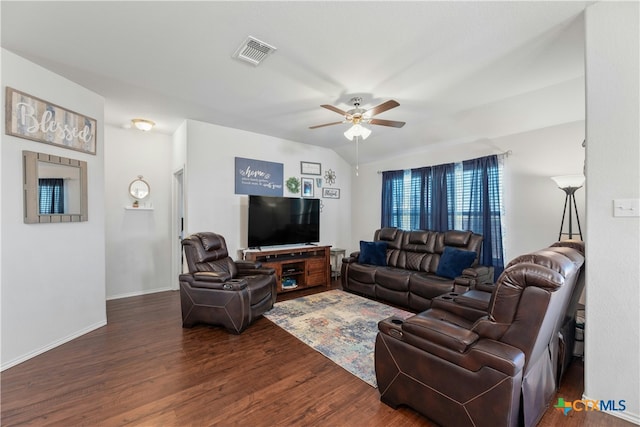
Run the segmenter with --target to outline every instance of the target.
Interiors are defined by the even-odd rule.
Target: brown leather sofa
[[[239,334],[261,315],[272,308],[277,296],[275,270],[271,268],[262,268],[260,263],[245,261],[234,261],[229,257],[225,239],[220,235],[208,232],[194,234],[184,239],[182,244],[188,266],[189,273],[179,275],[183,327],[191,327],[198,323],[222,326],[232,333]]]
[[[380,321],[375,350],[375,366],[378,386],[382,401],[395,408],[406,404],[442,426],[533,426],[540,420],[556,390],[558,336],[584,261],[582,253],[575,248],[555,246],[515,258],[507,267],[497,281],[489,303],[488,312],[478,318],[474,310],[467,312],[455,302],[456,292],[435,298],[432,308],[405,320],[391,318]]]
[[[440,232],[424,230],[407,231],[396,228],[383,228],[375,231],[373,242],[386,242],[385,266],[359,263],[360,251],[356,251],[343,259],[341,271],[342,285],[344,290],[387,302],[416,311],[428,309],[434,297],[453,291],[457,287],[466,290],[470,286],[493,281],[493,268],[477,265],[483,236],[467,231],[453,231]],[[436,274],[445,247],[475,252],[476,256],[470,268],[466,268],[459,277],[443,277]]]

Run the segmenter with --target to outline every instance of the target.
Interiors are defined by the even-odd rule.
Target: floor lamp
[[[575,197],[575,191],[583,186],[585,179],[584,175],[566,175],[562,176],[550,177],[557,185],[561,189],[566,193],[561,225],[558,240],[559,242],[563,234],[569,236],[569,239],[572,239],[574,234],[580,236],[580,240],[582,240],[582,235]],[[578,233],[573,233],[573,213],[575,213],[576,223],[577,223]],[[568,232],[563,232],[564,224],[567,212],[568,210]]]

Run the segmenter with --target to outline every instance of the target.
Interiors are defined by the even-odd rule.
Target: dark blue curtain
[[[60,178],[41,178],[39,181],[39,214],[64,214],[64,181]]]
[[[407,229],[424,229],[442,231],[453,229],[455,222],[454,208],[455,186],[455,163],[412,169],[407,177],[405,171],[391,171],[383,172],[381,227],[395,227]]]
[[[431,203],[431,213],[432,223],[429,229],[437,231],[447,231],[455,228],[454,206],[455,184],[455,165],[451,163],[431,167],[432,180]]]
[[[483,245],[481,253],[481,264],[494,267],[497,278],[504,268],[501,223],[501,176],[498,158],[496,155],[466,161],[461,164],[448,164],[413,169],[405,171],[395,171],[383,172],[382,197],[382,227],[396,227],[406,229],[418,229],[444,231],[459,228],[483,235]]]
[[[382,173],[382,198],[381,221],[381,227],[396,227],[401,228],[401,220],[404,210],[402,205],[403,203],[402,196],[397,195],[404,195],[404,171],[387,171]]]
[[[501,184],[499,162],[496,155],[463,161],[463,183],[464,193],[463,197],[462,228],[483,235],[483,244],[481,256],[481,264],[494,266],[496,279],[504,268],[503,250],[501,226],[501,205],[500,192]]]
[[[431,197],[432,179],[430,166],[411,170],[411,184],[412,189],[410,209],[412,213],[411,229],[430,229],[431,225],[430,205],[428,202]]]

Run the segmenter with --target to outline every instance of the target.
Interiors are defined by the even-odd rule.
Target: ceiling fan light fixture
[[[138,118],[136,118],[131,120],[132,124],[138,129],[145,132],[150,130],[155,126],[155,122],[154,122],[150,120]]]
[[[348,140],[352,141],[356,136],[360,136],[363,141],[368,138],[372,132],[371,130],[359,124],[355,124],[346,131],[345,130],[344,135]]]

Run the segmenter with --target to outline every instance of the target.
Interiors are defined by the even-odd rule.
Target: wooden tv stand
[[[330,246],[301,246],[283,249],[249,250],[244,253],[245,260],[261,262],[264,267],[270,267],[276,269],[277,287],[278,293],[318,286],[330,287]],[[287,287],[287,282],[296,284]],[[286,285],[283,287],[283,280]]]

